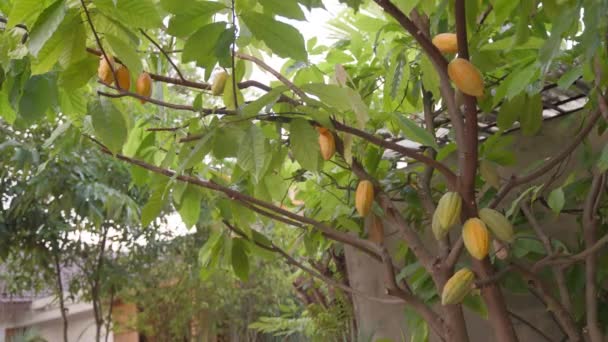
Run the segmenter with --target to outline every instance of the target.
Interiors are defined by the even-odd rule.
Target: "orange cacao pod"
[[[459,194],[455,192],[446,192],[441,198],[433,215],[432,222],[432,229],[435,236],[438,240],[444,237],[452,226],[459,222],[462,204],[462,200]]]
[[[471,256],[479,260],[483,259],[488,255],[489,249],[489,233],[483,221],[477,218],[471,218],[466,221],[463,226],[462,235],[465,247]]]
[[[460,91],[468,95],[479,97],[484,94],[484,81],[481,74],[477,68],[467,60],[462,58],[456,58],[448,64],[448,75],[452,81]]]
[[[128,69],[126,66],[120,65],[116,71],[117,79],[117,84],[116,84],[119,89],[128,90],[130,89],[130,85],[131,83],[130,78],[130,74]]]
[[[489,229],[496,237],[498,239],[505,242],[512,243],[514,235],[513,227],[510,221],[500,212],[490,208],[484,208],[479,211],[479,216]]]
[[[145,72],[141,73],[137,80],[136,85],[136,93],[143,96],[148,97],[150,97],[152,90],[152,80],[149,74]],[[139,100],[142,104],[146,103],[146,100],[142,99]]]
[[[368,238],[369,240],[378,244],[382,244],[384,241],[384,229],[382,219],[376,215],[372,213],[369,217],[368,226]]]
[[[371,209],[374,199],[374,191],[373,184],[368,180],[363,180],[358,183],[355,198],[355,203],[356,209],[360,216],[364,217],[368,214]]]
[[[466,268],[463,268],[455,273],[446,283],[442,291],[441,301],[442,305],[457,304],[461,302],[471,290],[475,277],[472,271]]]
[[[432,39],[432,43],[443,53],[458,53],[457,35],[453,33],[442,33],[437,35]]]
[[[100,58],[100,60],[98,68],[98,78],[104,83],[109,85],[113,83],[114,77],[112,73],[112,68],[113,68],[115,64],[114,59],[112,56],[108,56],[109,61],[105,59],[102,54]]]
[[[332,157],[335,152],[335,142],[333,134],[329,131],[325,130],[323,133],[319,130],[320,133],[318,138],[321,154],[324,160],[328,160]]]

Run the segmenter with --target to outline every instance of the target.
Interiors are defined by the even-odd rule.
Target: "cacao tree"
[[[206,1],[174,0],[7,0],[0,2],[3,30],[0,39],[0,111],[3,131],[28,130],[46,122],[57,127],[52,136],[58,141],[77,135],[76,143],[127,165],[134,186],[147,188],[152,195],[140,209],[141,226],[149,226],[170,202],[188,228],[203,222],[212,235],[200,248],[198,264],[203,280],[229,265],[243,281],[251,276],[253,260],[268,252],[324,284],[328,299],[337,291],[347,295],[355,306],[355,329],[349,339],[380,338],[450,341],[585,340],[601,342],[606,332],[605,195],[608,153],[603,139],[608,111],[605,95],[607,55],[605,19],[608,0],[507,1],[503,0],[340,0],[340,4],[327,0],[238,0]],[[361,301],[404,306],[393,324],[402,326],[402,334],[368,331]],[[340,9],[329,22],[334,37],[304,37],[299,28],[327,6]],[[355,256],[375,266],[364,271],[379,280],[373,294],[352,281],[359,270],[348,266]],[[536,328],[541,317],[531,317],[514,306],[515,298],[526,298],[553,325],[547,329]],[[552,132],[559,132],[555,118],[569,127],[549,152],[539,144]],[[70,143],[46,147],[59,154],[73,147]],[[562,220],[568,228],[567,235],[549,227]],[[533,159],[523,159],[522,148],[538,152]],[[470,311],[488,319],[475,319]]]

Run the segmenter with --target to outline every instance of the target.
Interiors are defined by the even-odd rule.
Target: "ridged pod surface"
[[[382,219],[375,214],[372,213],[369,218],[368,227],[368,238],[369,240],[378,244],[382,244],[384,241],[384,229]]]
[[[128,90],[130,89],[131,82],[130,78],[130,74],[128,69],[125,65],[120,65],[116,71],[117,77],[117,86],[119,89]]]
[[[226,81],[228,77],[228,75],[226,72],[222,71],[222,72],[218,73],[215,77],[212,84],[211,89],[213,95],[216,96],[222,95],[224,90]]]
[[[483,260],[488,255],[489,249],[489,233],[483,221],[478,218],[470,218],[463,225],[462,235],[465,247],[471,256],[479,260]]]
[[[319,136],[318,140],[321,154],[324,160],[328,160],[331,159],[335,152],[335,140],[333,135],[330,131],[325,128],[318,128]]]
[[[513,227],[511,223],[503,214],[496,210],[489,208],[484,208],[479,211],[479,216],[489,229],[496,237],[498,239],[505,242],[512,243],[514,235],[514,231]]]
[[[457,35],[453,33],[442,33],[437,35],[432,39],[432,43],[443,53],[454,53],[458,52]]]
[[[462,200],[459,194],[455,192],[446,192],[440,199],[433,215],[432,224],[432,229],[435,236],[438,240],[444,237],[452,226],[459,222],[460,218],[462,204]]]
[[[374,199],[374,190],[373,185],[370,181],[366,180],[362,180],[358,184],[355,197],[355,203],[356,209],[360,216],[365,217],[370,212]]]
[[[152,80],[149,74],[145,72],[141,73],[137,80],[136,85],[136,93],[143,96],[148,97],[150,97],[152,90]],[[146,100],[140,98],[140,102],[143,104],[147,102]]]
[[[98,77],[103,83],[108,84],[112,84],[114,79],[112,72],[112,68],[110,67],[110,63],[111,64],[113,68],[115,64],[114,59],[112,56],[108,56],[109,62],[102,56],[101,55],[98,70]]]
[[[478,97],[483,96],[484,92],[484,81],[482,76],[478,69],[471,63],[467,60],[462,58],[456,58],[449,63],[448,68],[448,74],[450,78],[459,90],[465,94]]]
[[[461,302],[471,290],[472,285],[475,277],[472,271],[466,268],[463,268],[455,273],[446,283],[443,288],[441,301],[442,305],[457,304]]]

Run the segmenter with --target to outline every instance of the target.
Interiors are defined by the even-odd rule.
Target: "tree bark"
[[[56,274],[57,285],[59,302],[62,319],[63,323],[62,327],[63,331],[63,341],[68,342],[68,321],[64,298],[63,293],[64,292],[63,287],[62,281],[60,260],[59,255],[59,251],[53,251],[54,263]]]

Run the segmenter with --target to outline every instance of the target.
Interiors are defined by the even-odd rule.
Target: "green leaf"
[[[247,246],[245,242],[242,238],[236,238],[232,240],[232,251],[231,255],[232,267],[236,275],[243,281],[247,281],[249,276],[249,259],[247,253]]]
[[[146,204],[142,207],[141,214],[141,218],[142,226],[145,227],[149,226],[159,215],[164,205],[165,200],[164,195],[164,186],[158,186],[151,195]],[[167,183],[165,181],[163,185]]]
[[[262,110],[265,107],[272,104],[277,101],[281,94],[288,89],[286,86],[281,86],[274,88],[270,91],[252,102],[246,105],[243,109],[243,115],[247,117],[254,116],[258,115]]]
[[[225,85],[223,95],[223,100],[225,105],[228,110],[236,110],[238,104],[238,107],[243,106],[245,101],[243,95],[241,91],[238,87],[235,90],[233,86],[234,85],[231,74],[227,79]],[[235,93],[236,95],[236,104],[235,101]]]
[[[183,15],[200,16],[206,15],[210,16],[226,8],[223,3],[212,1],[204,1],[182,0],[161,0],[160,3],[162,8],[167,11],[173,14],[179,15]]]
[[[318,144],[318,135],[314,128],[306,120],[300,119],[293,119],[290,124],[290,143],[292,152],[294,157],[303,168],[311,171],[315,171],[318,169],[320,152]]]
[[[341,111],[346,111],[351,109],[351,103],[349,99],[349,95],[348,88],[344,88],[336,85],[332,85],[319,83],[312,83],[301,86],[302,90],[319,98],[321,102],[326,105],[332,107]]]
[[[394,116],[399,126],[405,137],[411,140],[419,143],[425,146],[433,147],[435,150],[439,150],[439,147],[436,142],[434,137],[430,133],[410,119],[405,116],[405,114],[398,113],[394,113]]]
[[[21,0],[17,1],[13,1],[13,6],[10,13],[8,15],[8,20],[7,27],[13,27],[18,24],[24,24],[28,27],[31,27],[32,25],[41,14],[43,10],[55,2],[56,1],[50,0]]]
[[[16,114],[12,107],[11,106],[9,101],[8,96],[5,91],[0,91],[0,115],[4,120],[10,124],[13,124],[16,118]]]
[[[299,31],[290,25],[277,21],[270,16],[252,12],[241,14],[241,18],[252,33],[254,37],[262,41],[275,53],[280,57],[289,58],[300,61],[307,61],[307,55],[304,39]]]
[[[182,54],[182,62],[186,63],[187,62],[195,61],[198,66],[212,69],[217,61],[215,47],[216,49],[216,43],[219,39],[221,34],[225,31],[226,23],[224,22],[216,22],[202,27],[186,40]]]
[[[259,0],[260,4],[263,6],[265,11],[269,13],[273,13],[287,18],[299,20],[305,20],[305,16],[304,13],[296,1],[292,0]]]
[[[561,76],[557,83],[559,88],[567,90],[572,84],[582,76],[583,72],[583,68],[579,65],[580,66],[575,66],[573,67]]]
[[[482,297],[479,295],[468,294],[463,301],[463,305],[483,318],[486,319],[488,318],[488,311],[484,301]]]
[[[543,108],[541,94],[537,94],[532,96],[526,96],[525,111],[520,114],[520,121],[523,135],[533,135],[537,133],[542,126],[543,118]]]
[[[31,77],[26,83],[21,97],[19,103],[19,115],[29,123],[33,123],[42,118],[51,105],[57,103],[57,94],[56,79],[54,74],[45,74]]]
[[[181,197],[181,200],[177,207],[179,213],[185,225],[188,229],[195,225],[198,221],[201,211],[201,207],[202,193],[196,186],[189,184]]]
[[[265,139],[262,130],[256,125],[251,125],[249,129],[243,138],[237,156],[239,166],[242,170],[251,172],[256,180],[259,180],[262,175],[263,175],[267,153],[265,146]]]
[[[82,124],[82,119],[85,115],[87,110],[87,102],[88,94],[85,95],[85,91],[81,89],[79,90],[68,90],[64,88],[60,88],[59,95],[59,103],[61,111],[64,114],[70,119],[75,126],[80,127]]]
[[[64,0],[61,0],[56,2],[51,6],[45,9],[30,32],[30,35],[28,41],[28,48],[31,54],[36,57],[40,51],[42,47],[53,34],[62,22],[66,13],[66,8]]]
[[[524,113],[526,101],[526,95],[527,94],[523,93],[509,100],[505,100],[505,101],[501,106],[498,114],[497,121],[498,128],[502,130],[506,130],[512,127],[513,124],[519,119],[520,115],[525,115]]]
[[[125,42],[119,38],[113,35],[109,34],[105,34],[105,38],[111,47],[116,56],[120,56],[120,59],[129,70],[132,75],[139,75],[142,70],[142,64],[139,56],[133,44]]]
[[[434,98],[440,98],[439,85],[440,81],[439,76],[436,71],[430,60],[424,54],[420,59],[420,69],[422,73],[421,79],[425,89],[433,94]]]
[[[564,207],[565,203],[565,197],[563,189],[561,187],[555,189],[550,193],[547,201],[549,206],[552,210],[554,213],[559,214]]]
[[[99,59],[93,56],[87,56],[86,58],[70,65],[64,71],[60,73],[59,81],[59,85],[63,87],[67,90],[73,90],[83,86],[96,74],[99,61]]]
[[[102,97],[89,102],[88,109],[88,114],[91,115],[93,127],[94,127],[96,136],[98,137],[103,144],[109,148],[111,152],[116,153],[120,151],[128,136],[127,124],[123,115],[108,98]]]
[[[602,173],[608,170],[608,144],[604,145],[604,146],[597,162],[597,166],[598,170]]]
[[[93,0],[94,3],[100,11],[107,15],[116,19],[120,22],[128,23],[131,26],[145,29],[150,28],[156,28],[162,25],[162,21],[155,4],[152,0]]]
[[[215,43],[215,55],[217,58],[220,66],[226,68],[232,68],[231,48],[231,44],[235,41],[235,31],[234,27],[230,27],[221,33],[218,39]]]

